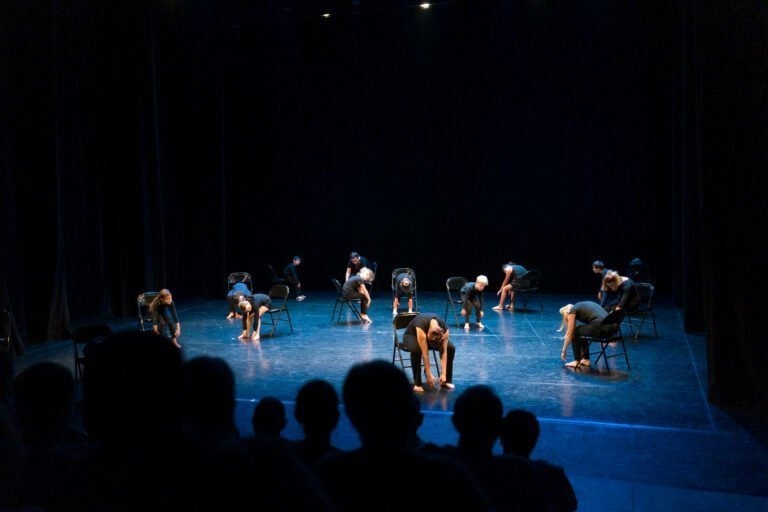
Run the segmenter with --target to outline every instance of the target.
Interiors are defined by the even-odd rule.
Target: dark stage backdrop
[[[388,289],[390,269],[400,265],[416,268],[421,290],[440,290],[447,276],[488,274],[494,292],[502,278],[501,265],[509,259],[543,272],[543,290],[583,297],[596,291],[589,263],[598,257],[621,271],[636,255],[648,262],[659,293],[685,308],[687,328],[703,330],[707,320],[705,278],[713,264],[702,245],[707,236],[705,193],[717,191],[716,183],[702,179],[702,134],[706,131],[704,71],[712,68],[702,36],[718,13],[691,2],[569,2],[456,0],[421,10],[402,0],[333,1],[334,15],[324,19],[311,1],[54,2],[3,2],[0,96],[0,160],[3,169],[2,250],[3,301],[11,305],[21,332],[29,340],[66,337],[73,324],[107,317],[135,315],[135,296],[142,291],[168,286],[177,297],[223,298],[227,272],[249,270],[263,287],[266,264],[280,271],[295,253],[304,257],[301,273],[307,292],[331,289],[329,277],[342,277],[348,253],[355,249],[379,264],[378,289]],[[727,205],[715,203],[711,215],[727,215]]]

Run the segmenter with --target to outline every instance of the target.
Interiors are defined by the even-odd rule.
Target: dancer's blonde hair
[[[572,312],[573,304],[568,304],[559,309],[562,319],[561,325],[557,332],[563,331],[567,326],[567,315]]]

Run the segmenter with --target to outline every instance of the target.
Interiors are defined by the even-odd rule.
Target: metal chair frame
[[[539,283],[541,274],[539,270],[532,269],[527,271],[521,276],[512,281],[512,290],[515,294],[516,300],[521,300],[523,304],[522,311],[527,311],[527,305],[529,301],[529,294],[531,294],[539,292]],[[543,311],[543,303],[540,299],[540,310]]]
[[[294,331],[290,314],[287,304],[290,291],[289,286],[282,284],[275,284],[270,290],[268,294],[272,302],[272,306],[262,317],[262,325],[271,325],[271,330],[267,337],[273,337],[276,331],[279,322],[283,314],[287,317],[292,334]],[[265,318],[268,313],[269,321]]]
[[[637,341],[639,335],[646,318],[650,315],[654,331],[654,336],[658,338],[658,334],[653,305],[653,300],[655,293],[655,287],[650,283],[644,283],[635,283],[635,287],[642,301],[635,309],[631,311],[627,310],[626,315],[630,331],[634,333],[634,341]],[[635,331],[632,319],[639,317],[640,321]]]
[[[461,288],[468,283],[467,278],[459,276],[451,277],[446,280],[446,284],[447,296],[444,315],[443,318],[447,318],[447,315],[450,305],[457,327],[461,327],[458,313],[462,310],[457,311],[455,306],[463,304],[460,292]]]

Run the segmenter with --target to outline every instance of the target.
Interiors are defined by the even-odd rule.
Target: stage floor
[[[507,409],[526,408],[538,415],[543,431],[534,455],[565,467],[579,498],[579,510],[639,511],[644,510],[768,510],[768,449],[762,436],[756,436],[706,400],[706,350],[704,336],[684,333],[680,311],[661,303],[655,309],[659,336],[654,338],[652,326],[647,322],[636,342],[624,323],[631,368],[628,372],[623,357],[611,359],[611,373],[593,367],[582,372],[564,368],[560,358],[559,308],[564,304],[591,298],[544,295],[528,304],[529,311],[492,312],[493,301],[486,304],[485,330],[451,327],[451,339],[456,347],[453,391],[426,391],[421,398],[425,419],[419,434],[426,440],[440,444],[455,443],[457,437],[450,420],[454,399],[472,384],[487,384],[497,391]],[[312,378],[325,378],[340,390],[346,371],[356,362],[374,359],[392,360],[391,296],[385,291],[373,291],[372,324],[362,325],[345,308],[341,323],[330,321],[336,295],[331,292],[309,293],[306,302],[288,301],[294,333],[282,319],[274,337],[255,343],[239,340],[240,320],[226,320],[226,301],[178,301],[184,359],[205,355],[221,357],[231,365],[237,380],[237,422],[243,436],[250,434],[250,415],[256,400],[271,395],[285,402],[291,420],[283,435],[292,440],[302,435],[292,416],[294,399],[301,384]],[[20,369],[39,361],[55,361],[73,369],[71,340],[32,344],[18,365]],[[418,310],[443,315],[446,294],[421,292],[418,296]],[[343,417],[333,439],[341,448],[357,447],[359,439]],[[137,328],[135,320],[108,321],[116,330]]]

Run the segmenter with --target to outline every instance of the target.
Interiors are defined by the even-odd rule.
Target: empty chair
[[[605,363],[606,369],[610,374],[610,368],[608,359],[624,355],[628,371],[630,368],[628,357],[625,342],[621,328],[621,324],[626,315],[623,308],[610,313],[602,320],[598,331],[600,334],[589,336],[580,336],[582,340],[587,342],[589,347],[596,343],[600,346],[600,351],[595,363],[596,367],[602,358]],[[607,350],[612,345],[616,349],[607,354]],[[576,369],[581,365],[581,361],[576,365]]]
[[[288,308],[287,301],[290,291],[289,287],[284,284],[275,284],[270,290],[268,294],[272,302],[270,309],[262,317],[262,324],[272,326],[270,332],[267,336],[272,337],[277,329],[278,324],[283,317],[288,320],[291,332],[294,333],[293,329],[292,322]],[[269,318],[267,320],[267,314]]]
[[[532,295],[539,292],[540,280],[540,276],[541,274],[539,270],[529,270],[518,278],[514,279],[512,283],[512,289],[515,294],[516,301],[522,301],[523,306],[522,310],[527,310],[527,305]],[[543,302],[540,301],[540,306],[542,312],[543,310]]]
[[[344,297],[341,283],[336,279],[332,277],[331,281],[337,292],[334,307],[331,318],[331,322],[336,318],[337,323],[341,321],[341,314],[346,304],[349,308],[359,321],[363,321],[359,308],[361,301],[360,299],[349,299]],[[338,308],[338,318],[336,314]]]
[[[463,286],[467,284],[468,280],[464,277],[457,276],[455,277],[449,277],[446,281],[447,298],[443,318],[448,318],[447,314],[450,308],[453,314],[457,327],[461,326],[458,313],[461,311],[461,306],[463,302],[461,295],[461,290]]]
[[[636,341],[646,318],[650,316],[653,325],[654,335],[658,337],[655,315],[653,309],[653,301],[655,290],[654,286],[650,283],[636,282],[635,287],[640,297],[640,301],[636,307],[631,310],[627,309],[626,314],[630,330],[634,332],[634,340]],[[639,324],[635,327],[633,324],[633,319],[639,319]]]
[[[394,317],[392,321],[393,331],[393,351],[392,362],[394,365],[398,357],[399,359],[401,368],[405,372],[406,369],[411,368],[410,354],[404,341],[403,337],[399,331],[403,331],[415,317],[419,316],[419,313],[401,313]],[[438,355],[439,351],[437,348],[429,347],[429,351],[433,353],[434,365],[437,371],[438,378],[441,373],[441,368]],[[406,356],[404,358],[402,353],[405,352]]]
[[[417,289],[416,282],[416,274],[414,270],[410,268],[397,268],[392,271],[391,278],[391,285],[393,296],[393,313],[396,314],[397,310],[395,304],[403,297],[407,297],[409,301],[409,312],[416,311],[417,307],[417,302],[416,293]],[[401,281],[401,275],[407,276],[411,284],[407,288],[407,290],[398,285]]]

